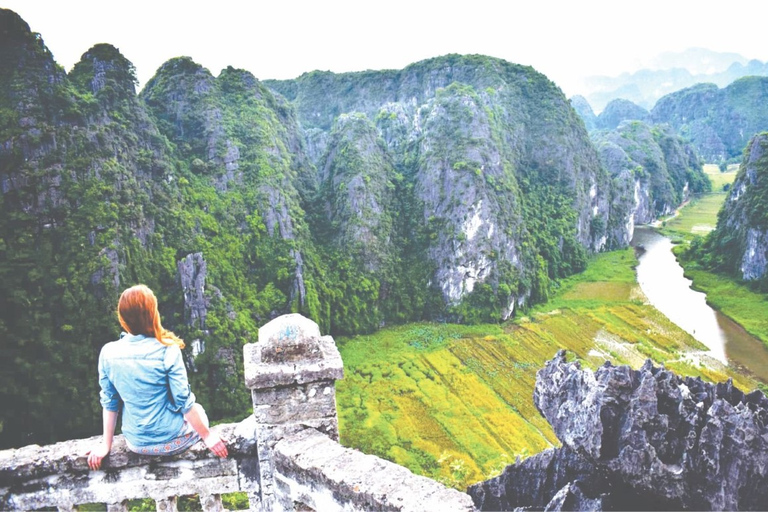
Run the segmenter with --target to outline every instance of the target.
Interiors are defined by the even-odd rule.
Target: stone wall
[[[109,511],[125,510],[128,499],[150,498],[156,501],[158,511],[170,512],[176,510],[176,496],[199,494],[202,510],[223,511],[220,497],[223,493],[244,492],[248,494],[251,510],[268,511],[308,510],[469,511],[475,508],[469,495],[450,489],[435,481],[415,475],[401,466],[342,446],[338,442],[338,425],[335,397],[335,381],[343,376],[342,362],[332,337],[321,335],[315,323],[299,315],[284,315],[263,326],[259,332],[259,343],[245,345],[245,381],[253,396],[254,414],[239,423],[215,426],[215,430],[228,441],[229,456],[226,460],[215,457],[200,442],[181,455],[169,457],[145,457],[128,452],[123,436],[116,436],[112,450],[99,471],[89,471],[86,454],[99,437],[64,442],[42,447],[35,445],[0,452],[0,510],[28,510],[49,507],[70,510],[83,503],[103,503]]]
[[[149,498],[156,500],[159,510],[175,510],[174,502],[177,496],[199,494],[204,510],[215,511],[222,510],[219,494],[240,491],[255,493],[258,483],[255,467],[253,431],[255,427],[254,417],[250,417],[238,424],[219,425],[213,429],[229,441],[229,457],[223,460],[211,455],[202,443],[198,443],[184,453],[173,457],[151,457],[137,455],[127,450],[123,436],[116,436],[111,453],[103,462],[101,471],[89,471],[86,452],[98,441],[99,437],[62,442],[42,447],[35,445],[0,452],[0,510],[31,510],[46,507],[57,507],[61,510],[72,510],[77,505],[87,503],[103,503],[111,510],[124,510],[126,499]]]

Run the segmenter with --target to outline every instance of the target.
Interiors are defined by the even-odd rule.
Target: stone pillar
[[[314,428],[338,441],[338,424],[335,395],[335,381],[343,377],[343,363],[332,336],[322,336],[316,323],[298,314],[279,316],[259,329],[258,344],[246,344],[244,348],[244,364],[246,386],[251,390],[256,428],[255,436],[257,441],[259,486],[258,507],[265,511],[283,508],[275,502],[276,485],[274,475],[273,447],[285,436],[306,428]]]

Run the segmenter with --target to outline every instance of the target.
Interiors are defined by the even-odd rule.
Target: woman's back
[[[132,445],[139,447],[166,441],[178,433],[184,421],[183,414],[196,400],[189,387],[180,349],[176,346],[163,345],[154,338],[141,335],[125,335],[120,340],[108,343],[103,347],[99,360],[99,376],[102,389],[100,396],[102,405],[106,410],[119,411],[121,400],[124,405],[122,431]]]

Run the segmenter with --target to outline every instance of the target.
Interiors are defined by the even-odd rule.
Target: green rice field
[[[459,489],[495,475],[518,458],[530,455],[559,443],[548,424],[535,409],[532,397],[536,371],[562,347],[586,366],[594,369],[608,359],[617,364],[629,364],[637,369],[648,357],[680,373],[717,381],[732,377],[742,389],[754,389],[755,382],[713,361],[702,362],[697,355],[704,347],[646,303],[634,279],[635,256],[631,248],[595,256],[585,272],[562,282],[557,294],[545,305],[537,307],[508,324],[471,326],[425,323],[386,328],[374,334],[337,339],[345,366],[345,378],[338,383],[337,395],[342,443],[402,464],[417,473],[437,479]]]

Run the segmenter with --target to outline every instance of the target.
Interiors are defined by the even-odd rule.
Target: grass
[[[738,168],[729,167],[728,172],[720,172],[717,166],[709,164],[703,167],[712,184],[712,192],[692,199],[686,206],[679,211],[678,215],[665,221],[661,232],[673,239],[691,240],[693,236],[705,235],[716,228],[717,215],[728,194],[723,189],[725,185],[731,185],[735,179]]]
[[[768,345],[768,295],[752,291],[749,287],[729,277],[701,270],[692,270],[690,265],[685,270],[685,276],[692,280],[694,288],[707,294],[707,302],[714,308],[731,318],[748,332]]]
[[[345,378],[336,385],[342,443],[380,456],[459,489],[499,473],[509,463],[559,443],[548,424],[535,409],[532,398],[536,371],[562,347],[588,367],[595,368],[609,358],[616,364],[629,364],[637,369],[649,357],[685,375],[720,381],[732,377],[741,389],[753,389],[756,382],[714,362],[710,367],[687,362],[705,347],[648,304],[635,282],[635,256],[631,248],[595,256],[583,273],[564,280],[548,304],[535,307],[509,324],[469,326],[423,323],[387,328],[371,335],[338,339],[345,366]]]

